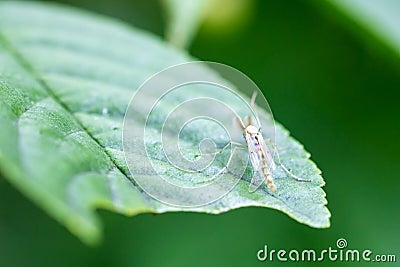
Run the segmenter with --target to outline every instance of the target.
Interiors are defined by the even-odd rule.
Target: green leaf
[[[379,40],[398,55],[400,57],[400,1],[394,0],[388,0],[382,1],[374,0],[370,1],[360,0],[329,0],[330,3],[367,31],[371,35]]]
[[[168,42],[179,48],[188,48],[196,35],[200,28],[204,29],[209,32],[215,31],[218,35],[228,31],[236,31],[246,24],[247,19],[251,16],[254,4],[254,0],[188,0],[184,1],[176,0],[161,0],[165,9],[166,17],[166,24],[165,35]]]
[[[328,227],[330,214],[326,207],[325,194],[321,187],[324,182],[317,167],[308,159],[309,155],[298,142],[291,138],[281,125],[277,125],[276,144],[282,148],[281,155],[283,163],[294,172],[311,179],[310,183],[297,182],[283,174],[275,180],[280,190],[271,194],[265,187],[250,194],[245,176],[236,187],[223,198],[207,206],[185,209],[165,205],[151,198],[137,186],[127,170],[122,151],[122,126],[124,114],[132,94],[149,76],[171,65],[187,61],[189,57],[182,52],[172,49],[156,37],[116,21],[70,8],[41,3],[1,2],[0,10],[0,173],[27,196],[85,242],[91,244],[98,242],[101,236],[101,224],[95,210],[100,208],[131,216],[146,212],[159,213],[182,210],[217,214],[236,208],[247,206],[269,207],[282,211],[298,221],[317,228]],[[157,164],[173,172],[173,168],[160,159]],[[186,136],[186,142],[191,142],[190,136]]]
[[[171,0],[163,0],[167,16],[166,39],[172,44],[178,47],[182,48],[187,47],[193,38],[199,27],[205,15],[205,13],[208,8],[214,0],[191,0],[187,1]]]

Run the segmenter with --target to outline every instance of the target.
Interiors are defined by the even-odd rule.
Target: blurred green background
[[[321,1],[260,1],[248,3],[246,14],[239,22],[217,27],[207,25],[201,28],[190,48],[190,53],[199,59],[221,62],[241,70],[256,82],[267,98],[276,118],[304,145],[320,168],[327,183],[325,189],[332,215],[331,228],[322,230],[300,224],[278,211],[262,208],[244,208],[216,216],[190,213],[146,214],[130,218],[104,211],[99,211],[104,223],[105,240],[97,247],[87,247],[8,184],[4,179],[0,178],[0,266],[243,266],[284,265],[290,263],[258,262],[256,254],[265,244],[274,249],[324,249],[330,246],[335,247],[337,238],[346,238],[349,248],[371,250],[375,253],[396,254],[399,262],[400,241],[399,236],[400,214],[399,210],[400,168],[400,114],[399,110],[400,84],[400,57],[388,49],[332,6]],[[161,36],[165,28],[165,14],[159,1],[89,1],[65,0],[61,2],[115,17]],[[317,266],[397,266],[396,263],[354,263],[326,262]],[[303,267],[311,263],[291,263]]]

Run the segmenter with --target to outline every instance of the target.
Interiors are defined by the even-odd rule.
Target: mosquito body
[[[265,181],[268,187],[271,191],[275,191],[276,187],[270,170],[275,170],[276,166],[272,156],[268,148],[265,143],[264,139],[261,133],[260,129],[251,124],[251,120],[249,118],[249,124],[243,129],[244,131],[243,135],[246,141],[251,163],[254,171],[259,171],[261,175],[265,178]]]
[[[235,145],[233,152],[237,148],[244,148],[248,150],[251,162],[254,172],[259,172],[268,187],[272,192],[277,190],[271,171],[276,169],[276,165],[272,154],[265,141],[261,131],[261,124],[255,106],[255,99],[257,95],[254,91],[250,104],[256,116],[257,124],[259,127],[255,126],[251,117],[246,117],[246,125],[240,117],[236,115],[235,120],[238,127],[243,131],[243,135],[246,142],[247,146],[231,141],[218,152],[201,155],[215,155],[221,153],[232,144]],[[277,149],[275,147],[274,151],[280,166],[287,173],[295,180],[303,182],[310,182],[310,180],[299,178],[290,171],[281,163]],[[216,178],[220,174],[226,170],[232,159],[232,154],[225,167],[221,169],[218,173],[209,179],[202,181],[204,182],[208,182]],[[250,191],[254,191],[260,185],[255,185],[254,190],[249,187]],[[252,179],[251,185],[253,183]]]

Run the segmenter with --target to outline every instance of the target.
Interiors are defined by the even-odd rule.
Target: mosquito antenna
[[[248,125],[253,125],[252,121],[252,117],[250,116],[246,116],[247,124]]]
[[[235,113],[237,112],[233,112],[235,116],[235,120],[234,118],[235,121],[238,125],[240,127],[244,130],[246,127],[243,121],[238,115],[238,114]]]
[[[259,127],[261,128],[261,122],[260,122],[257,110],[255,106],[255,100],[257,96],[257,91],[254,91],[252,95],[250,104],[255,114],[257,122]]]

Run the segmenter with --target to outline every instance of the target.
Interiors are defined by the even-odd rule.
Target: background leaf
[[[207,0],[203,1],[199,0],[179,1],[175,0],[163,0],[167,16],[166,39],[171,43],[178,47],[182,48],[187,47],[196,33],[205,15],[205,13],[211,4],[217,0]]]
[[[328,2],[344,14],[358,25],[369,33],[372,37],[377,39],[393,51],[398,56],[400,56],[400,18],[398,10],[400,9],[400,2],[395,0],[386,0],[382,1],[374,0],[370,1],[356,0],[329,0]]]
[[[188,48],[200,29],[205,29],[217,35],[230,36],[225,33],[230,31],[234,32],[243,27],[248,19],[253,10],[254,0],[189,0],[185,1],[173,0],[161,0],[163,4],[166,15],[165,37],[168,42],[179,48]]]
[[[155,201],[142,192],[130,178],[125,166],[121,149],[121,131],[124,112],[134,89],[152,74],[170,65],[186,61],[189,57],[180,52],[170,48],[154,37],[120,23],[98,16],[54,5],[27,3],[0,3],[1,61],[0,108],[2,131],[0,138],[0,169],[4,177],[87,243],[96,243],[100,237],[100,223],[94,211],[98,207],[127,215],[148,212],[158,213],[178,210]],[[244,206],[261,206],[274,208],[282,211],[299,221],[315,227],[329,227],[329,213],[325,206],[325,195],[321,187],[324,183],[315,165],[308,160],[309,154],[278,125],[277,130],[277,145],[285,147],[282,157],[284,164],[295,172],[312,179],[312,183],[300,183],[282,177],[276,181],[281,189],[275,195],[259,189],[254,195],[247,192],[247,182],[242,179],[237,187],[221,200],[204,207],[190,209],[198,212],[217,213]]]

